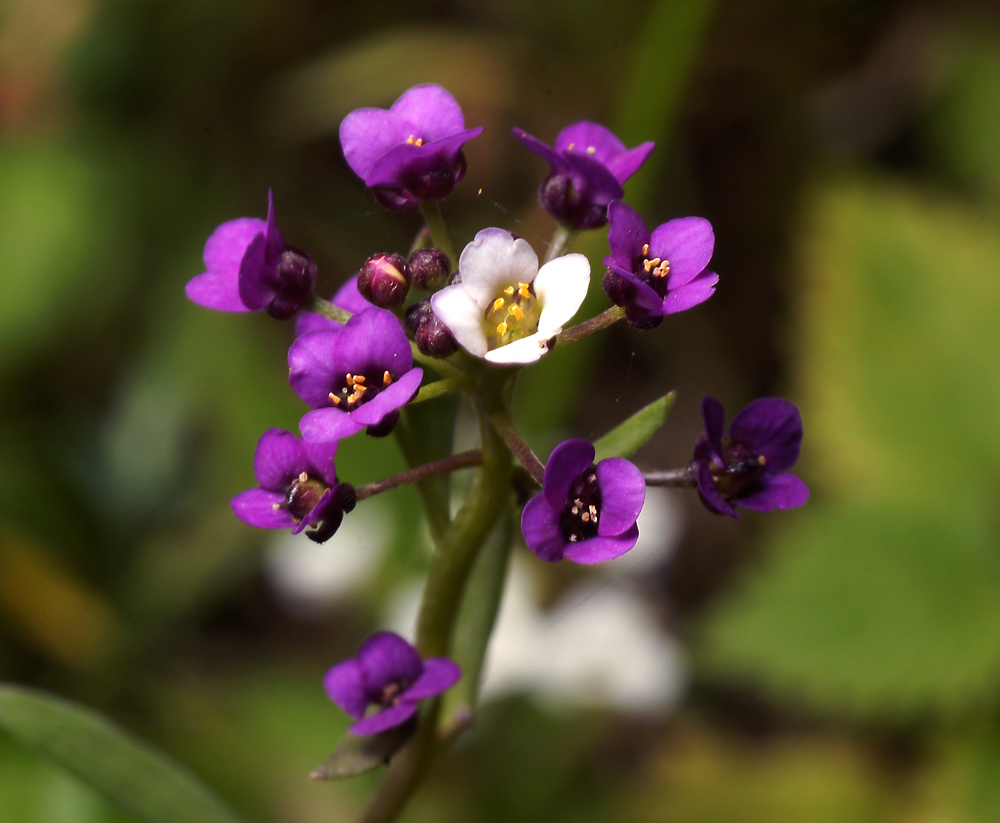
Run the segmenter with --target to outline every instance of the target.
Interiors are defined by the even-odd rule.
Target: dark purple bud
[[[602,281],[602,287],[611,301],[618,306],[624,306],[629,303],[628,284],[622,276],[612,271],[608,270]]]
[[[321,544],[327,541],[336,533],[343,521],[344,513],[341,509],[331,509],[326,515],[324,520],[316,528],[305,531],[306,536],[314,542]]]
[[[317,265],[307,253],[295,247],[286,247],[280,254],[276,268],[277,280],[274,299],[266,306],[267,313],[277,319],[288,319],[303,309],[313,292],[317,275]]]
[[[333,499],[333,505],[348,513],[354,510],[357,502],[357,495],[356,490],[351,484],[340,481],[335,489]]]
[[[403,322],[404,327],[410,336],[414,337],[421,326],[434,317],[434,314],[429,300],[424,300],[410,306],[406,311]]]
[[[418,328],[415,334],[415,340],[418,350],[425,355],[441,359],[449,356],[457,350],[457,343],[449,330],[436,316],[432,316]]]
[[[446,285],[451,269],[451,263],[447,253],[437,248],[416,249],[410,256],[409,261],[414,286],[426,290],[436,290]]]
[[[392,433],[399,420],[399,412],[396,409],[385,416],[378,424],[370,425],[366,428],[366,434],[372,437],[385,437]]]
[[[368,258],[358,275],[358,288],[361,295],[367,300],[377,306],[385,308],[401,305],[405,300],[409,290],[412,277],[408,262],[401,255],[384,253],[374,255]]]
[[[625,318],[628,323],[638,330],[651,330],[657,328],[663,321],[664,317],[659,315],[655,315],[637,305],[631,305],[626,308],[626,313]]]
[[[593,229],[607,224],[607,202],[595,203],[589,196],[578,189],[571,175],[554,171],[541,184],[539,190],[539,200],[543,208],[551,215],[561,222],[579,229]]]

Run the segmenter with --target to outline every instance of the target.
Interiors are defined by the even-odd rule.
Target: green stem
[[[482,464],[482,453],[479,449],[462,452],[436,461],[412,468],[375,482],[357,488],[356,493],[358,501],[374,496],[383,492],[426,479],[434,476],[480,465]]]
[[[457,392],[464,388],[466,384],[464,380],[457,378],[448,378],[424,385],[420,389],[414,398],[410,401],[410,405],[434,399],[441,396]]]
[[[345,310],[328,301],[313,294],[307,304],[306,309],[321,315],[338,323],[345,324],[353,316],[352,313]]]
[[[452,363],[448,361],[428,356],[421,353],[414,342],[410,341],[411,348],[414,361],[430,368],[434,370],[443,377],[458,380],[464,378],[466,374],[463,370]]]
[[[543,480],[544,472],[544,466],[518,431],[508,413],[504,411],[496,411],[490,417],[490,422],[510,450],[517,458],[520,463],[531,475],[533,479],[541,485]]]
[[[617,306],[613,306],[597,316],[566,330],[559,334],[553,349],[575,342],[612,325],[625,317],[625,308]]]
[[[455,270],[457,260],[438,201],[421,202],[420,209],[430,233],[435,247],[439,248],[447,254],[451,262],[451,270]]]
[[[578,233],[577,229],[562,223],[560,223],[557,227],[550,242],[544,258],[544,262],[548,262],[564,253],[565,249],[572,243]]]

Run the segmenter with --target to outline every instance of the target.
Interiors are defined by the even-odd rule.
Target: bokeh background
[[[284,378],[290,328],[262,316],[223,316],[186,302],[182,285],[201,270],[202,243],[220,221],[264,213],[271,186],[285,237],[314,254],[329,293],[373,251],[408,249],[418,217],[383,213],[343,163],[335,132],[352,107],[387,104],[419,81],[445,84],[486,134],[468,145],[469,176],[443,207],[458,244],[486,225],[506,226],[542,249],[554,228],[534,197],[545,167],[509,135],[516,124],[548,141],[567,123],[589,118],[613,126],[629,145],[653,138],[659,146],[626,197],[651,223],[697,213],[715,224],[720,288],[711,301],[642,335],[624,327],[552,355],[524,377],[515,415],[540,453],[566,436],[597,436],[669,388],[680,392],[672,418],[636,458],[647,469],[685,465],[700,427],[698,403],[711,392],[733,412],[758,395],[783,394],[801,405],[807,430],[799,471],[814,491],[806,509],[730,520],[709,515],[691,493],[655,494],[642,522],[643,542],[627,560],[600,570],[543,566],[517,547],[478,724],[419,795],[404,820],[832,823],[1000,820],[1000,130],[1000,14],[994,2],[650,0],[431,0],[422,4],[253,0],[4,0],[0,23],[0,678],[47,689],[98,708],[189,766],[255,823],[350,820],[379,781],[377,775],[332,785],[307,780],[347,727],[320,687],[321,674],[379,626],[408,630],[428,548],[415,496],[406,490],[364,503],[325,547],[254,531],[231,517],[228,498],[252,484],[252,447],[267,426],[295,427],[303,408]],[[59,769],[0,734],[0,820],[21,823],[109,823],[130,820]],[[361,484],[402,466],[394,441],[360,440],[341,446],[340,475]],[[607,240],[597,231],[580,242],[599,275]],[[594,279],[589,310],[607,305]]]

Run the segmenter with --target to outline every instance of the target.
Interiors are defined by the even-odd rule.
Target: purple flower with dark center
[[[710,222],[700,217],[677,218],[660,225],[650,233],[641,217],[630,207],[616,200],[608,208],[610,227],[608,236],[611,254],[602,261],[609,269],[602,286],[615,304],[626,307],[626,316],[630,323],[641,328],[651,328],[662,322],[662,316],[688,309],[706,300],[714,293],[719,276],[707,269],[714,247],[714,234]]]
[[[316,263],[305,252],[287,245],[275,224],[273,196],[270,191],[267,221],[254,218],[241,218],[227,222],[218,227],[206,243],[203,256],[207,270],[186,283],[185,294],[193,301],[206,307],[224,311],[237,312],[264,310],[277,319],[286,319],[297,313],[305,304],[312,293],[317,273]]]
[[[552,169],[539,188],[539,199],[544,209],[558,220],[578,229],[594,229],[606,224],[608,204],[624,196],[622,184],[643,165],[655,147],[654,143],[648,142],[629,150],[610,130],[596,123],[584,121],[569,126],[560,132],[551,148],[522,129],[514,128],[513,133],[527,148],[547,161]]]
[[[594,465],[595,449],[591,443],[577,438],[562,443],[553,450],[544,471],[542,493],[528,501],[522,514],[521,527],[527,546],[543,560],[553,562],[565,558],[578,563],[591,564],[613,559],[630,550],[638,539],[637,520],[645,499],[646,487],[642,473],[630,462],[621,458],[608,458]]]
[[[367,639],[359,649],[357,657],[341,662],[329,670],[324,679],[324,686],[330,698],[343,710],[358,721],[350,727],[350,732],[359,736],[378,734],[401,725],[415,716],[420,700],[435,697],[453,687],[461,677],[460,667],[447,657],[422,659],[418,653],[406,640],[393,632],[379,632]],[[372,705],[376,711],[367,713]]]
[[[462,110],[451,94],[440,86],[428,84],[410,88],[388,110],[373,108],[358,109],[347,115],[340,127],[340,139],[347,163],[372,191],[379,203],[392,210],[404,210],[421,202],[445,198],[464,176],[467,164],[462,148],[465,143],[481,134],[482,127],[466,129]]]
[[[335,306],[353,314],[357,314],[373,306],[358,291],[358,275],[354,275],[345,282],[334,295],[331,301]],[[302,311],[296,319],[294,336],[298,337],[311,331],[324,330],[343,330],[343,324],[314,312]]]
[[[327,442],[349,436],[367,427],[370,435],[381,436],[390,433],[398,418],[398,409],[408,403],[418,391],[423,374],[421,369],[414,367],[410,344],[398,319],[389,311],[373,307],[353,316],[343,328],[314,331],[297,338],[289,350],[290,382],[295,392],[315,410],[306,414],[299,423],[304,439],[311,442]]]
[[[254,457],[254,470],[259,486],[243,492],[231,500],[232,509],[238,518],[251,525],[261,528],[275,529],[292,528],[295,535],[308,527],[316,526],[306,534],[316,542],[322,543],[331,537],[340,526],[345,511],[353,510],[356,500],[353,486],[338,481],[334,459],[337,443],[303,443],[292,432],[272,427],[261,436]]]
[[[705,397],[701,409],[706,431],[696,442],[693,464],[699,495],[704,505],[713,512],[738,518],[734,505],[758,511],[795,508],[807,502],[810,490],[801,479],[786,472],[797,462],[803,434],[803,426],[798,408],[790,401],[773,397],[757,399],[736,414],[728,431],[724,431],[724,410],[717,398]]]

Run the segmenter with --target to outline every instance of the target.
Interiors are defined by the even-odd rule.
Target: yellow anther
[[[584,522],[589,522],[591,517],[590,513],[588,512],[584,512],[581,516],[581,520]]]
[[[758,462],[760,466],[762,466],[766,465],[766,457],[762,455],[758,457]]]
[[[359,376],[355,376],[354,380],[356,384],[362,384],[366,381],[366,377],[363,375],[357,375]]]
[[[392,380],[391,376],[389,371],[385,371],[383,375],[383,383],[387,386],[391,384]]]
[[[339,406],[341,402],[341,398],[332,392],[330,392],[329,397],[331,401],[335,406]]]
[[[570,143],[567,148],[567,150],[573,150],[575,147],[575,143]]]
[[[517,304],[513,304],[509,310],[509,314],[519,321],[523,320],[525,314]]]
[[[589,146],[586,150],[587,154],[592,156],[596,154],[596,148],[592,146]]]
[[[421,138],[416,138],[412,135],[407,138],[406,143],[412,145],[421,146],[423,142]]]
[[[278,510],[282,507],[280,503],[276,503],[272,504],[272,510]]]
[[[354,384],[354,378],[352,374],[347,372],[346,377],[346,381],[348,386],[353,386]]]
[[[506,321],[502,321],[496,328],[498,336],[502,337],[506,334],[507,330],[507,326]]]
[[[575,506],[571,508],[571,512],[574,516],[575,515],[579,514],[579,508]]]
[[[514,287],[512,286],[508,286],[503,290],[505,295],[512,296],[514,292]]]
[[[526,299],[530,297],[529,287],[527,283],[520,282],[518,286],[518,292],[519,296]]]
[[[492,311],[496,312],[503,308],[505,301],[503,297],[497,297],[493,303],[492,307]]]
[[[362,395],[367,391],[367,387],[358,383],[354,387],[354,394],[358,395],[359,398]]]
[[[304,483],[308,481],[309,477],[307,473],[308,472],[301,472],[299,476],[298,475],[298,480],[302,483]]]
[[[647,242],[642,248],[642,255],[644,256],[648,256],[649,252],[649,245]]]

